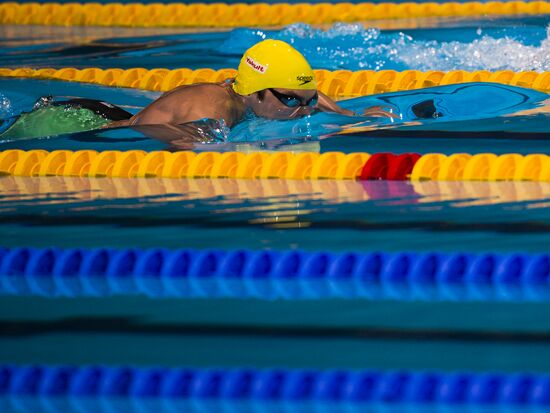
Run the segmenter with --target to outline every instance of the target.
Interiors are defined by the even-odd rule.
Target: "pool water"
[[[0,232],[3,248],[136,248],[354,252],[436,252],[548,254],[550,243],[550,182],[372,181],[299,181],[287,180],[37,177],[1,176],[0,181]],[[231,298],[209,295],[197,298],[151,297],[135,293],[64,297],[13,292],[0,282],[0,362],[86,365],[90,364],[213,368],[363,369],[549,373],[548,302],[366,300],[354,298],[331,298],[272,300],[261,298]],[[247,28],[195,32],[181,29],[0,26],[0,67],[98,67],[235,68],[244,49],[266,36],[292,42],[317,68],[360,70],[550,70],[549,16],[466,19],[448,18],[374,23],[370,26],[343,24],[320,28],[300,24],[275,29]],[[473,83],[341,100],[340,105],[358,112],[353,118],[321,113],[295,121],[267,121],[253,117],[207,142],[194,142],[193,151],[236,151],[272,150],[417,153],[548,153],[550,110],[549,95],[540,91],[491,83]],[[309,402],[272,403],[199,400],[191,402],[151,399],[146,402],[114,397],[91,398],[33,397],[17,394],[0,397],[1,412],[49,412],[300,411],[440,411],[441,407],[411,403],[405,405]],[[57,100],[83,97],[107,101],[135,113],[160,95],[156,92],[38,79],[1,79],[0,84],[0,132],[5,132],[22,113],[30,112],[38,99],[50,95]],[[0,149],[166,150],[172,148],[127,127],[32,137],[2,137]],[[362,110],[379,104],[399,117],[392,121],[361,116]],[[460,406],[461,411],[522,411],[522,407]]]
[[[297,120],[275,121],[252,117],[242,122],[231,130],[218,123],[205,129],[210,137],[208,143],[196,142],[191,145],[196,150],[214,150],[218,151],[264,149],[268,150],[288,148],[291,144],[301,144],[306,149],[317,151],[320,144],[322,151],[333,150],[349,152],[411,151],[415,152],[526,153],[544,152],[550,102],[547,94],[529,89],[490,83],[473,83],[465,85],[452,85],[349,99],[340,101],[342,107],[353,110],[357,115],[352,117],[320,112]],[[156,150],[172,148],[165,143],[149,138],[130,128],[125,128],[49,136],[39,139],[26,138],[19,123],[13,124],[21,113],[30,112],[40,96],[53,95],[60,100],[77,96],[104,100],[135,113],[161,94],[134,90],[124,90],[55,81],[2,79],[0,84],[5,104],[5,115],[0,142],[0,149],[80,149],[115,150],[136,149],[136,142],[140,142],[140,149]],[[361,115],[363,111],[372,106],[381,106],[398,118],[370,118]],[[42,130],[64,131],[64,127],[57,122],[32,129],[33,137]],[[79,129],[90,129],[94,123],[104,124],[90,116],[84,116]],[[32,124],[28,116],[24,122]]]
[[[486,70],[541,71],[550,70],[549,16],[533,16],[529,17],[505,17],[468,20],[461,18],[420,19],[414,28],[399,28],[399,20],[389,29],[342,23],[322,28],[299,24],[276,29],[239,28],[231,30],[213,30],[196,33],[180,29],[63,27],[43,27],[39,30],[26,26],[2,26],[0,66],[131,68],[135,67],[196,68],[207,67],[216,68],[237,67],[242,52],[258,41],[268,37],[287,41],[302,51],[315,68],[359,70],[369,69],[376,70]],[[548,117],[548,98],[546,94],[499,85],[472,85],[467,87],[447,86],[433,90],[405,92],[341,101],[342,106],[352,109],[359,115],[369,106],[381,105],[401,118],[394,122],[320,114],[297,121],[277,122],[248,119],[230,132],[221,127],[211,134],[211,142],[229,144],[214,146],[215,150],[227,150],[236,142],[261,142],[260,148],[270,149],[306,140],[330,137],[345,131],[347,139],[339,139],[338,151],[360,151],[391,150],[370,146],[379,144],[380,139],[364,145],[369,136],[392,138],[407,136],[422,138],[433,135],[434,130],[441,132],[438,137],[465,136],[464,132],[484,132],[483,138],[502,136],[502,132],[517,132],[512,139],[533,140],[544,139]],[[5,80],[0,87],[0,116],[4,121],[3,130],[21,113],[30,111],[39,97],[52,94],[56,99],[75,97],[91,97],[116,104],[134,113],[159,95],[138,91],[124,92],[95,87],[31,80]],[[48,149],[67,148],[67,137],[44,143]],[[414,106],[425,102],[433,109],[420,117],[414,113]],[[106,133],[131,138],[136,138],[136,132],[127,130]],[[346,148],[358,134],[364,137],[359,148]],[[0,135],[0,142],[13,140],[22,134]],[[485,141],[478,135],[471,135],[480,151]],[[530,143],[517,149],[506,148],[506,152],[529,151]],[[402,150],[400,143],[392,140],[390,146],[394,152]],[[147,139],[145,146],[156,149],[163,146]],[[24,142],[24,148],[40,147],[43,143]],[[504,144],[493,146],[490,152],[498,151]],[[89,138],[93,147],[99,139]],[[476,152],[466,146],[461,151]],[[415,140],[415,151],[422,151]],[[432,151],[446,151],[435,147]]]
[[[150,68],[236,68],[244,50],[262,39],[273,38],[287,41],[299,49],[316,69],[383,70],[478,70],[548,71],[550,67],[549,16],[544,16],[498,17],[469,20],[462,18],[434,18],[415,21],[411,24],[407,21],[372,22],[367,25],[339,23],[321,28],[303,24],[297,24],[277,29],[259,29],[247,28],[210,30],[198,33],[186,29],[164,28],[44,27],[37,31],[31,26],[0,26],[0,51],[0,67],[23,67],[27,66],[125,68],[141,67]]]

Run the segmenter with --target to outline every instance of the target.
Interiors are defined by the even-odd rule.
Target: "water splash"
[[[202,143],[218,143],[227,141],[230,133],[230,129],[227,125],[223,118],[218,120],[205,118],[198,121],[190,122],[178,126],[182,131],[189,130],[190,134],[195,136],[195,141]]]
[[[541,72],[550,70],[550,26],[547,30],[547,37],[541,42],[540,46],[533,46],[525,45],[519,41],[507,37],[498,39],[488,36],[484,36],[469,43],[454,42],[439,42],[435,41],[423,42],[412,41],[405,47],[399,50],[398,56],[400,60],[409,66],[419,70],[439,70],[446,71],[459,69],[468,70],[493,70],[534,71]]]
[[[0,118],[2,118],[13,115],[13,113],[12,106],[10,101],[7,97],[0,93]]]
[[[15,121],[14,116],[14,111],[13,106],[10,100],[4,95],[0,92],[0,134],[9,128]]]
[[[266,38],[272,38],[286,41],[301,51],[314,67],[331,69],[370,70],[392,69],[397,70],[415,69],[420,70],[439,70],[446,71],[459,69],[470,70],[481,70],[546,71],[550,70],[550,25],[546,30],[546,37],[537,45],[527,45],[520,40],[506,36],[497,38],[484,34],[480,28],[476,34],[477,38],[470,42],[426,40],[417,40],[411,35],[403,33],[385,33],[376,28],[365,28],[360,24],[351,24],[337,23],[325,31],[305,24],[297,24],[289,26],[280,31],[268,32],[260,30],[236,29],[220,47],[219,52],[225,54],[239,54],[255,43]]]
[[[8,128],[0,134],[0,140],[4,141],[8,141],[37,138],[41,138],[59,135],[65,133],[72,133],[96,129],[100,128],[109,122],[104,118],[87,109],[74,107],[51,106],[47,103],[41,102],[35,106],[35,110],[19,118],[8,118],[11,122]]]

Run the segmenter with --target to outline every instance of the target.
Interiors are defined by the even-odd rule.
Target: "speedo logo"
[[[263,74],[266,72],[267,68],[267,66],[265,66],[253,60],[253,59],[248,56],[246,56],[246,63],[256,71]]]
[[[297,76],[297,80],[301,82],[300,86],[304,85],[313,81],[313,76],[309,76],[299,75],[301,76]]]

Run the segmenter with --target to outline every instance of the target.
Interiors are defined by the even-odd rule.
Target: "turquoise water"
[[[344,403],[318,402],[314,403],[300,402],[285,402],[281,403],[271,402],[259,402],[194,401],[190,402],[176,400],[161,401],[154,399],[138,400],[115,399],[35,398],[22,398],[0,399],[1,406],[8,412],[27,413],[34,412],[38,413],[55,411],[70,412],[148,412],[175,412],[182,411],[196,413],[216,412],[220,411],[239,412],[256,412],[277,413],[293,411],[298,412],[308,412],[328,411],[337,413],[344,412],[366,412],[395,413],[402,412],[405,408],[408,412],[419,413],[433,413],[441,411],[441,407],[421,406],[402,404],[393,405],[362,403],[351,405]],[[476,412],[485,413],[506,412],[521,412],[524,407],[512,407],[460,406],[460,412]],[[532,407],[529,411],[538,412],[545,412],[545,407]],[[457,411],[457,406],[450,406],[449,411]]]
[[[366,303],[362,300],[270,301],[248,300],[153,300],[142,297],[59,299],[54,300],[29,297],[3,297],[0,321],[3,331],[0,358],[14,363],[81,364],[103,363],[113,365],[122,364],[205,367],[215,366],[226,367],[353,368],[408,369],[419,370],[522,371],[547,372],[550,367],[548,344],[548,313],[550,309],[547,304],[461,303],[428,303],[380,302]]]
[[[0,223],[4,246],[112,247],[223,248],[273,249],[278,250],[295,249],[338,251],[477,251],[546,253],[548,248],[550,184],[521,182],[477,183],[422,183],[374,181],[335,184],[324,181],[317,183],[304,182],[227,180],[120,179],[98,178],[87,180],[76,178],[20,178],[2,177],[0,181],[3,190],[0,199]]]
[[[332,251],[440,251],[447,252],[548,253],[550,221],[550,182],[460,182],[316,181],[189,180],[29,177],[0,177],[0,234],[3,247],[74,247],[197,248]],[[325,368],[502,371],[550,372],[548,303],[422,302],[319,299],[308,301],[197,299],[153,299],[142,296],[76,298],[14,297],[3,291],[0,300],[0,362],[16,363],[137,365],[148,366]],[[0,27],[0,66],[192,67],[235,67],[244,48],[266,34],[296,43],[317,67],[359,69],[475,69],[548,70],[548,15],[525,18],[443,19],[423,23],[420,27],[383,30],[341,24],[323,32],[303,24],[274,31],[247,29],[196,34],[171,29]],[[401,117],[397,121],[319,114],[297,121],[278,122],[250,119],[208,144],[195,144],[196,151],[217,150],[293,149],[348,152],[547,153],[550,136],[547,93],[493,84],[470,84],[360,98],[340,102],[357,111],[379,103]],[[275,403],[129,401],[109,399],[70,400],[51,398],[0,397],[0,412],[247,411],[431,411],[435,408],[410,404],[400,406]],[[5,121],[31,110],[38,97],[52,95],[57,99],[84,97],[106,100],[135,114],[159,93],[46,80],[0,79],[0,118]],[[167,149],[166,145],[124,128],[1,142],[0,149]],[[420,102],[431,102],[437,116],[420,117],[411,109]],[[448,411],[515,411],[514,407],[450,407]]]
[[[376,21],[363,25],[338,23],[321,31],[318,27],[298,24],[276,29],[265,28],[215,29],[202,33],[193,33],[190,29],[166,28],[47,27],[36,30],[31,26],[0,26],[0,66],[20,67],[24,66],[126,68],[138,67],[153,68],[216,68],[236,67],[244,51],[253,44],[266,37],[284,40],[291,43],[304,53],[314,68],[359,70],[363,69],[470,70],[486,70],[541,71],[550,69],[549,15],[536,16],[488,16],[475,19],[457,18],[435,18],[406,21]]]

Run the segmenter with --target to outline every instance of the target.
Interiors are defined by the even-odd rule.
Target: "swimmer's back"
[[[130,125],[172,124],[177,125],[205,118],[218,119],[224,119],[230,127],[243,115],[239,112],[235,94],[231,90],[229,81],[220,83],[206,83],[180,86],[166,93],[130,119]]]
[[[113,121],[122,125],[131,118],[132,114],[121,108],[106,102],[93,99],[77,98],[55,101],[51,96],[40,98],[31,112],[24,112],[16,117],[5,119],[0,119],[0,140],[15,140],[27,138],[34,138],[86,131],[104,127],[112,124]]]

